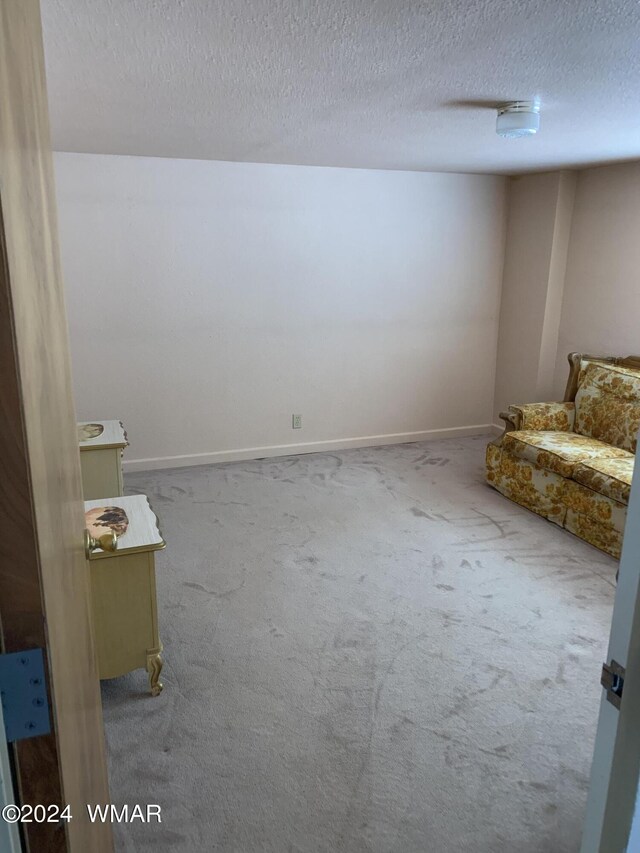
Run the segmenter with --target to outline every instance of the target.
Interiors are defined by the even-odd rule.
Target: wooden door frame
[[[3,650],[9,652],[38,646],[44,653],[52,725],[51,734],[17,742],[13,750],[20,803],[70,805],[73,818],[69,823],[32,823],[23,825],[25,845],[33,853],[106,853],[113,850],[111,825],[90,823],[85,803],[106,803],[109,799],[99,686],[91,628],[89,575],[83,549],[84,519],[63,284],[60,271],[39,0],[0,0],[0,232],[0,604],[0,621]]]
[[[47,645],[35,526],[17,356],[2,209],[0,196],[0,371],[2,378],[0,385],[0,616],[2,652],[13,652]],[[56,738],[53,732],[48,735],[14,743],[13,754],[20,803],[47,805],[63,803]],[[57,843],[57,828],[34,824],[28,835],[32,848]],[[47,683],[47,694],[52,694],[47,655],[45,657],[45,675]]]

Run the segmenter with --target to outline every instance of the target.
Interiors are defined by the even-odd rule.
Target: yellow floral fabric
[[[624,527],[621,530],[606,524],[594,523],[593,519],[572,510],[568,510],[564,524],[565,529],[597,548],[609,554],[616,559],[620,559]]]
[[[562,498],[565,481],[562,477],[503,451],[499,446],[491,445],[487,448],[487,481],[504,495],[512,500],[546,518],[562,525],[567,510]]]
[[[541,468],[558,474],[563,477],[570,478],[576,464],[592,458],[605,457],[625,457],[629,455],[627,451],[609,445],[601,441],[571,432],[549,431],[517,430],[505,434],[502,440],[502,448],[514,456],[528,461],[537,465]]]
[[[517,429],[564,431],[573,431],[575,416],[575,404],[571,402],[553,402],[549,403],[538,403],[509,406],[509,410],[517,414]]]
[[[612,370],[621,375],[633,378],[637,377],[640,372],[638,368],[627,367],[596,359],[582,359],[580,363],[580,369],[578,385],[582,384],[585,372],[590,365],[596,365],[606,370]]]
[[[611,499],[607,496],[597,493],[586,487],[574,481],[566,481],[566,489],[563,495],[563,500],[567,508],[581,515],[589,518],[595,523],[603,523],[623,531],[626,516],[626,505]]]
[[[548,519],[616,558],[619,558],[626,517],[626,505],[604,494],[597,493],[593,489],[541,467],[536,463],[514,456],[504,448],[505,435],[500,441],[490,444],[487,449],[487,481],[506,497]],[[603,458],[598,464],[611,461]]]
[[[602,441],[613,446],[635,452],[637,436],[640,425],[640,371],[594,362],[586,363],[580,374],[579,386],[575,398],[575,432]]]
[[[576,465],[572,475],[574,480],[598,493],[605,495],[613,500],[628,505],[631,484],[634,468],[634,458],[631,454],[625,458],[610,458],[596,459]]]
[[[626,506],[604,495],[597,493],[575,481],[567,481],[567,488],[564,495],[564,499],[567,509],[563,527],[594,546],[608,553],[616,558],[620,558],[620,552],[626,519]]]
[[[487,477],[490,483],[498,470],[502,454],[502,450],[499,444],[492,442],[487,446],[486,453],[486,457]]]
[[[516,430],[506,433],[487,448],[487,481],[505,496],[566,529],[616,558],[620,555],[634,465],[634,456],[640,423],[640,370],[594,361],[582,361],[575,404],[538,403],[509,407]]]

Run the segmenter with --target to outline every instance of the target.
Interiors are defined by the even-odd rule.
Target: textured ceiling
[[[41,0],[54,142],[56,150],[225,160],[423,170],[514,172],[640,157],[640,3],[636,0]],[[537,138],[507,141],[496,137],[493,103],[540,96],[543,126]]]

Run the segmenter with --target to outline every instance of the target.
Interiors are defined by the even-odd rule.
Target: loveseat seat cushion
[[[579,463],[596,458],[625,458],[631,455],[628,451],[612,446],[596,439],[570,432],[518,430],[506,433],[502,440],[503,450],[539,466],[567,478],[571,477],[575,466]]]
[[[579,483],[622,504],[628,505],[632,477],[634,468],[634,456],[630,453],[627,457],[617,458],[598,458],[577,464],[574,468],[572,478]]]
[[[640,424],[640,370],[594,362],[587,364],[581,372],[575,399],[575,432],[633,452],[636,448],[636,438]]]

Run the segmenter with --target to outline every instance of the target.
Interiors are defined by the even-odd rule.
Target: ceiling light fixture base
[[[535,135],[540,127],[540,104],[538,100],[519,100],[498,104],[497,111],[496,133],[504,138],[521,138]]]

